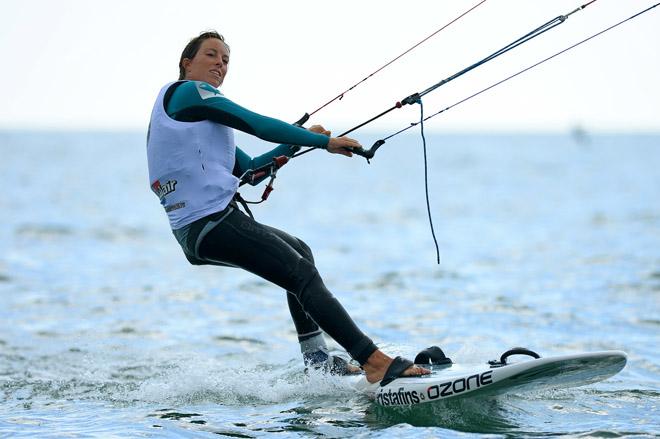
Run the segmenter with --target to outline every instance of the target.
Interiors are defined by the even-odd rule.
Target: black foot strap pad
[[[383,378],[380,383],[380,386],[383,387],[390,383],[401,376],[404,371],[414,364],[409,360],[399,356],[397,356],[390,365],[387,370]]]
[[[430,364],[435,365],[441,365],[452,364],[452,360],[446,356],[440,348],[436,346],[432,346],[425,349],[418,353],[414,361],[415,364],[426,365]]]

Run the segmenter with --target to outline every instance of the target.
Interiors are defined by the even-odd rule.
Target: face
[[[229,60],[229,51],[226,45],[221,40],[214,38],[209,38],[203,41],[196,55],[191,59],[185,58],[183,61],[183,66],[186,72],[185,79],[207,82],[217,88],[222,84],[227,73]]]

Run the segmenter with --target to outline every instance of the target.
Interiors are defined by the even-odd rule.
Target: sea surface
[[[2,132],[0,142],[0,437],[339,437],[660,437],[660,135],[549,134],[427,135],[429,197],[441,258],[438,266],[425,206],[423,149],[418,135],[401,136],[385,143],[369,166],[360,156],[352,159],[316,151],[291,161],[279,173],[269,201],[252,209],[259,220],[301,237],[313,248],[322,277],[361,327],[387,353],[411,357],[427,346],[440,345],[455,362],[486,362],[512,346],[525,346],[544,355],[615,349],[629,353],[629,363],[618,376],[588,387],[464,400],[413,409],[383,409],[352,389],[344,378],[305,373],[283,290],[237,269],[189,266],[168,228],[165,214],[149,189],[143,133]],[[253,155],[269,146],[246,137],[239,141]],[[246,199],[259,199],[262,187],[241,191]],[[368,145],[379,138],[377,133],[356,136]]]

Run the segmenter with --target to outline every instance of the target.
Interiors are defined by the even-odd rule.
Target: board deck
[[[385,406],[408,406],[451,398],[546,389],[557,389],[584,386],[609,378],[623,369],[628,358],[623,351],[600,351],[531,359],[496,367],[487,364],[453,364],[445,366],[430,366],[432,374],[419,377],[398,378],[382,388],[379,383],[368,383],[363,376],[354,385],[358,391],[368,394],[378,404]]]

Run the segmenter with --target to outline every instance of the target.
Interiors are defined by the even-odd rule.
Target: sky
[[[229,73],[221,89],[227,97],[256,112],[291,122],[322,105],[480,1],[474,0],[255,1],[251,0],[179,1],[3,0],[0,18],[0,52],[4,63],[0,73],[0,130],[74,130],[145,131],[153,102],[162,85],[177,78],[179,54],[190,38],[209,28],[223,33],[231,48]],[[579,127],[588,131],[660,132],[660,6],[647,13],[579,47],[450,110],[427,122],[426,129],[437,132],[501,131],[565,131]],[[310,123],[320,123],[335,132],[343,131],[391,107],[396,101],[446,78],[555,17],[572,11],[586,0],[488,0],[478,8],[314,116]],[[598,0],[553,30],[425,96],[423,105],[427,114],[443,108],[654,4],[656,0]],[[410,106],[397,110],[369,126],[369,130],[398,130],[419,119],[419,106]]]

